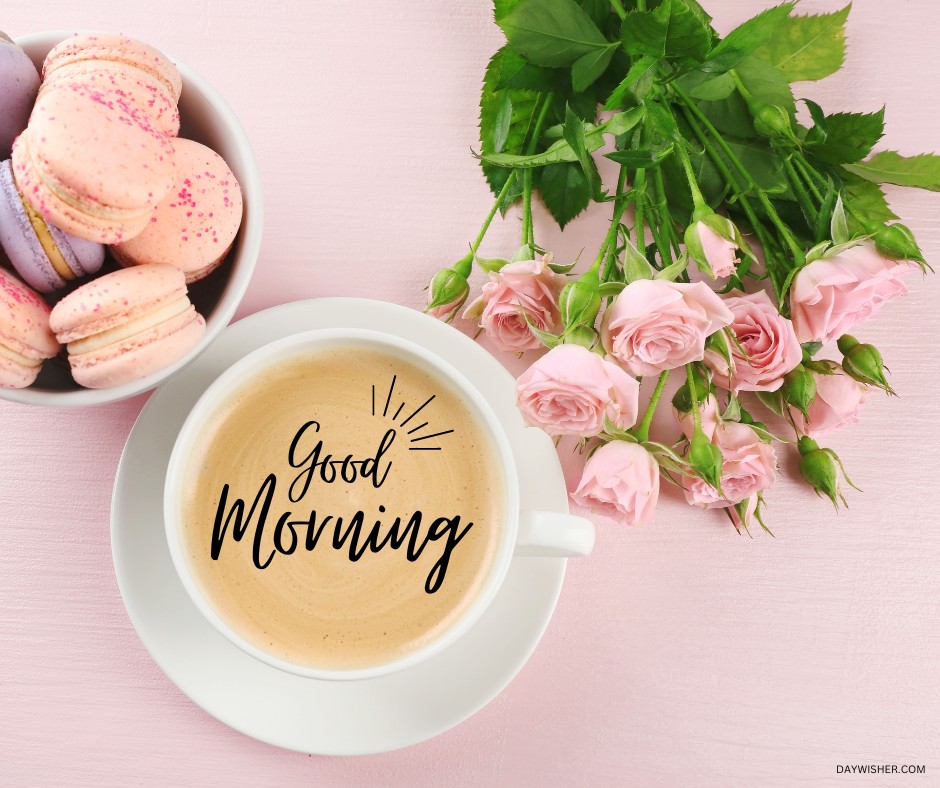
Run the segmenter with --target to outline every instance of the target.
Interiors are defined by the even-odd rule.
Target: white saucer
[[[112,551],[118,583],[131,620],[155,661],[186,695],[217,719],[252,737],[285,748],[313,754],[347,755],[383,752],[416,744],[446,731],[479,710],[503,690],[528,660],[549,623],[564,579],[565,558],[515,558],[497,598],[478,623],[454,645],[422,665],[379,679],[357,682],[327,682],[297,677],[263,664],[231,644],[204,619],[186,595],[169,557],[162,517],[162,492],[167,463],[177,433],[193,404],[209,384],[236,360],[266,343],[300,331],[329,327],[357,327],[383,331],[407,338],[441,354],[479,386],[507,429],[522,477],[520,487],[522,508],[568,512],[564,478],[551,439],[536,429],[526,428],[514,405],[514,379],[486,351],[460,332],[416,311],[378,301],[334,298],[296,302],[257,313],[226,329],[200,357],[156,391],[136,422],[123,452],[114,487],[111,518]]]

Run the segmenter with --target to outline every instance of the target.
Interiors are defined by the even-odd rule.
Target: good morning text
[[[241,497],[229,503],[230,485],[225,483],[221,491],[211,538],[211,558],[218,561],[227,534],[238,543],[252,530],[252,562],[257,569],[265,570],[278,554],[289,556],[302,547],[307,551],[328,546],[335,550],[347,550],[350,562],[357,562],[368,552],[377,553],[383,549],[404,550],[409,563],[418,560],[430,543],[443,542],[441,555],[430,570],[425,583],[425,592],[434,594],[443,583],[453,550],[474,524],[468,521],[462,528],[460,515],[429,517],[420,511],[414,511],[405,523],[400,516],[385,524],[382,517],[367,526],[365,511],[359,510],[346,517],[309,510],[309,517],[295,517],[294,511],[286,511],[274,518],[270,511],[279,482],[275,473],[268,473],[249,507]],[[349,454],[339,459],[326,451],[322,439],[317,439],[321,424],[311,419],[296,432],[288,450],[288,461],[291,467],[300,470],[288,486],[288,498],[293,503],[300,503],[308,493],[314,480],[329,484],[370,484],[377,490],[387,481],[393,462],[386,457],[396,438],[396,430],[388,429],[381,439],[375,452],[360,460]],[[386,515],[386,506],[378,505],[378,514]],[[321,544],[324,532],[332,534]]]

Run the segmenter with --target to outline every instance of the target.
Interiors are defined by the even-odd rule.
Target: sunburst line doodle
[[[453,433],[455,429],[448,429],[426,434],[420,434],[420,430],[428,426],[430,422],[426,421],[407,431],[407,435],[412,436],[409,440],[412,444]],[[406,407],[407,402],[401,401],[391,418],[401,429],[435,399],[436,395],[432,395],[413,411],[399,424],[398,417]],[[397,380],[397,375],[393,375],[388,391],[381,417],[388,417],[388,413]],[[410,451],[441,451],[441,446],[409,446]],[[376,417],[376,385],[372,384],[372,415]]]

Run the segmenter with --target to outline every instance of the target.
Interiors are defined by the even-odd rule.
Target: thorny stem
[[[801,261],[805,256],[802,248],[790,230],[781,219],[763,189],[755,182],[748,169],[744,167],[733,151],[711,122],[687,95],[678,84],[673,83],[672,89],[685,105],[710,134],[734,167],[740,172],[748,189],[753,192],[757,199],[761,204],[767,216],[777,229],[781,237],[790,249],[796,261]]]
[[[523,172],[523,214],[522,243],[534,246],[534,230],[531,207],[533,171],[530,167]],[[527,143],[525,153],[530,154],[534,153],[541,135],[541,130],[548,112],[554,94],[550,91],[545,93],[533,127]]]

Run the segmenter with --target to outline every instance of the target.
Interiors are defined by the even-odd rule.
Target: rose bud
[[[780,390],[784,401],[808,418],[808,409],[816,394],[816,382],[812,372],[801,363],[785,375],[783,385]]]
[[[923,264],[924,260],[923,255],[910,229],[900,223],[895,223],[891,225],[882,226],[874,233],[873,238],[878,252],[887,258],[897,260],[915,260]]]
[[[678,388],[672,400],[672,403],[676,410],[682,413],[687,413],[691,412],[693,405],[692,393],[688,381]],[[693,375],[694,389],[695,396],[694,401],[698,403],[704,403],[713,390],[709,383],[701,378],[697,375]]]
[[[700,428],[693,433],[687,458],[691,466],[696,472],[700,478],[720,492],[723,460],[720,448],[711,442]]]
[[[786,139],[791,142],[798,142],[793,131],[790,115],[786,109],[781,106],[764,104],[756,113],[754,119],[754,126],[756,131],[763,136],[770,138]]]
[[[687,252],[702,272],[713,278],[721,278],[733,274],[738,261],[735,226],[728,219],[715,213],[711,213],[695,222],[686,229],[684,238]]]
[[[447,322],[451,322],[465,301],[470,291],[469,283],[466,276],[453,268],[439,270],[430,281],[428,303],[425,311],[434,316]]]
[[[593,326],[601,305],[602,300],[598,291],[599,281],[597,270],[593,268],[576,280],[567,284],[562,291],[559,300],[559,308],[563,324],[569,330],[579,326]]]
[[[884,366],[882,357],[879,351],[871,344],[861,344],[853,337],[849,335],[843,335],[836,343],[843,356],[842,369],[858,382],[880,388],[889,394],[896,394],[887,381],[884,372]]]
[[[799,467],[802,476],[814,489],[818,495],[824,495],[830,499],[837,510],[839,499],[844,506],[848,506],[844,496],[839,488],[838,479],[838,473],[840,469],[846,482],[855,489],[859,490],[848,477],[841,462],[836,454],[832,449],[822,448],[811,438],[804,436],[798,440],[798,447],[801,457]]]

